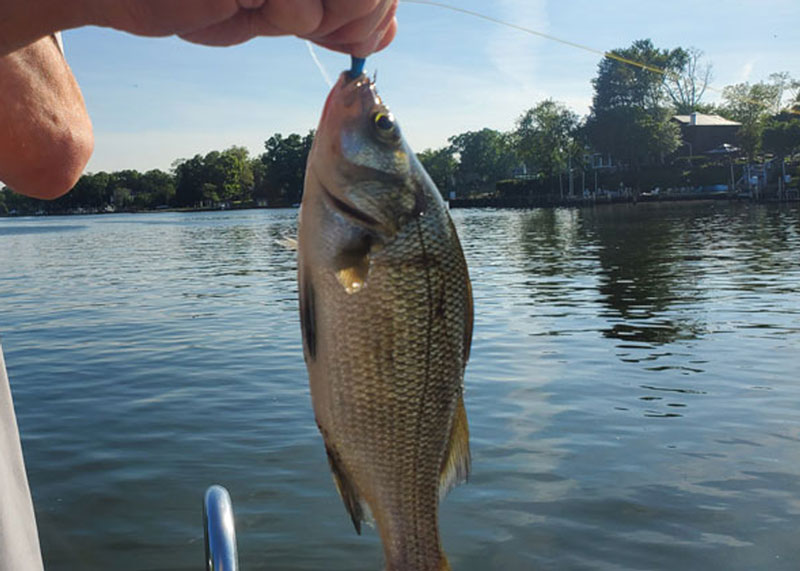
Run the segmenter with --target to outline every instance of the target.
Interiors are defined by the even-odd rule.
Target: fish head
[[[321,193],[332,208],[353,223],[367,228],[376,235],[385,238],[393,236],[404,222],[422,212],[424,200],[423,184],[427,176],[404,139],[397,121],[378,95],[375,84],[364,74],[352,79],[345,71],[328,96],[308,160],[306,191]]]

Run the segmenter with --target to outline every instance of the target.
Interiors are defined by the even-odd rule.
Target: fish
[[[463,378],[470,351],[473,325],[473,299],[467,265],[453,221],[441,195],[404,138],[392,113],[379,97],[374,81],[362,74],[355,78],[345,71],[328,95],[308,158],[298,228],[298,293],[303,346],[315,419],[323,439],[334,482],[359,535],[363,521],[375,523],[382,542],[386,571],[441,571],[451,569],[441,544],[438,510],[440,501],[453,486],[466,480],[470,470],[469,430],[463,396]]]

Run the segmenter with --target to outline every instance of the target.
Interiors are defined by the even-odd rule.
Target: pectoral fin
[[[298,241],[296,237],[286,236],[285,234],[281,239],[275,240],[276,244],[287,250],[294,251],[298,251]]]
[[[370,252],[373,245],[373,239],[371,235],[364,233],[351,241],[336,255],[334,262],[336,278],[348,294],[353,294],[358,292],[366,285],[370,267]]]
[[[467,480],[469,475],[471,460],[469,448],[469,431],[467,417],[462,395],[459,399],[453,421],[447,450],[441,470],[440,477],[439,495],[441,500],[456,485]]]
[[[341,259],[343,266],[336,271],[336,278],[348,294],[356,293],[362,289],[366,283],[369,270],[369,257],[368,254],[361,257],[351,256]]]

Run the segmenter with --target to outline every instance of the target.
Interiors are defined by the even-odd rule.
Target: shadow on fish
[[[314,412],[324,442],[336,486],[359,534],[362,521],[374,520],[382,541],[387,571],[440,571],[450,569],[439,535],[438,504],[448,490],[468,477],[470,462],[468,427],[463,400],[463,376],[470,349],[473,319],[473,304],[466,262],[452,220],[437,189],[405,141],[396,122],[367,75],[343,73],[328,96],[308,160],[298,233],[298,271],[301,325]]]

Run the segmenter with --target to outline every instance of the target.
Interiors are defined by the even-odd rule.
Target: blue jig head
[[[348,72],[349,79],[355,79],[361,76],[363,72],[366,58],[359,58],[351,55],[351,68]]]

